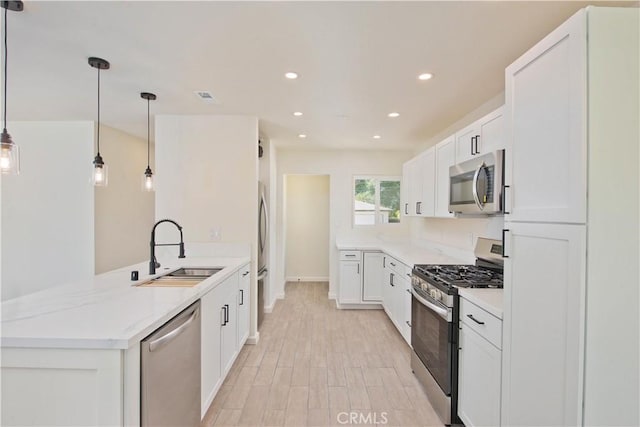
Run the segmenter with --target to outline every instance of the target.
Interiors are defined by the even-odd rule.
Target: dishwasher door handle
[[[191,315],[185,322],[175,329],[160,337],[154,340],[149,343],[149,351],[152,352],[157,349],[170,342],[171,341],[183,332],[198,318],[200,309],[196,308]]]

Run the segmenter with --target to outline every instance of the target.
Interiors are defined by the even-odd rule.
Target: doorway
[[[330,175],[286,175],[284,189],[285,263],[285,282],[329,282],[329,268],[330,204]]]

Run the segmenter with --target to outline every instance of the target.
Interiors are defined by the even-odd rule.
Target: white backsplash
[[[446,246],[472,252],[474,250],[476,241],[478,237],[483,237],[501,240],[501,231],[503,227],[504,221],[502,216],[495,217],[461,218],[409,218],[410,224],[410,234],[412,239],[418,243],[425,241],[437,243]]]

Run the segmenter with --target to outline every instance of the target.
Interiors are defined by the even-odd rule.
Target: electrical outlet
[[[210,229],[210,240],[213,241],[220,241],[221,239],[221,232],[220,227],[214,227]]]

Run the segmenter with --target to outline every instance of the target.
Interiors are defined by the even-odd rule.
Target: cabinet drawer
[[[362,251],[348,250],[346,251],[340,251],[340,260],[355,261],[360,261],[362,257]]]
[[[500,349],[502,348],[502,321],[496,317],[474,304],[463,298],[460,298],[460,321],[478,333],[483,337]]]
[[[405,267],[403,263],[390,256],[386,255],[385,256],[385,264],[386,268],[388,268],[398,275],[403,276],[404,276],[405,272]]]

